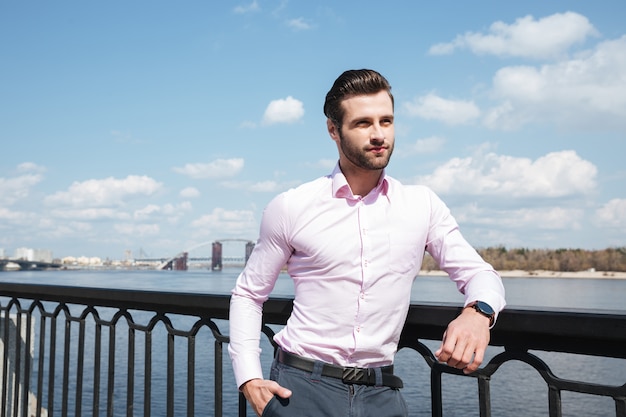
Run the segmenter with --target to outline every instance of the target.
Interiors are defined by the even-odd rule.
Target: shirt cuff
[[[246,382],[252,379],[263,379],[263,374],[259,356],[252,354],[248,355],[242,355],[235,358],[231,358],[237,387],[239,388]]]

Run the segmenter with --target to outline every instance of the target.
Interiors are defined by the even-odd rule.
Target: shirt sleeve
[[[238,278],[231,295],[229,319],[229,330],[230,342],[228,348],[234,370],[235,378],[238,387],[249,380],[263,377],[260,359],[260,340],[263,311],[262,307],[273,289],[281,268],[285,265],[291,254],[292,250],[288,242],[286,231],[288,224],[286,200],[286,194],[279,194],[265,209],[261,223],[259,239],[244,269]]]
[[[440,198],[430,191],[431,217],[426,249],[438,263],[440,268],[447,273],[452,281],[456,284],[457,288],[465,297],[465,305],[477,300],[484,301],[492,307],[497,315],[506,305],[504,287],[500,276],[489,263],[485,262],[477,252],[465,239],[460,232],[458,224],[447,207]]]

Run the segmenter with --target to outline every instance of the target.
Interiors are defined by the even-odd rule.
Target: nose
[[[379,140],[383,140],[383,142],[385,138],[385,134],[384,130],[380,124],[381,123],[373,123],[371,126],[370,139],[373,141]]]

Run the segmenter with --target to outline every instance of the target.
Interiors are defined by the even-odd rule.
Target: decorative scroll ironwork
[[[225,405],[224,384],[234,390],[233,380],[225,381],[224,363],[228,361],[223,349],[229,338],[220,330],[227,325],[229,301],[228,295],[212,295],[3,283],[0,287],[1,392],[2,404],[0,417],[38,416],[147,416],[246,415],[247,405],[242,395]],[[476,373],[466,376],[460,371],[439,363],[423,341],[439,339],[449,321],[459,313],[460,306],[419,304],[411,306],[399,348],[417,351],[430,369],[431,411],[432,416],[444,416],[442,374],[450,374],[477,380],[479,413],[481,417],[491,417],[491,378],[504,362],[518,361],[532,367],[545,381],[548,392],[548,408],[550,417],[562,417],[561,393],[566,391],[613,398],[616,417],[626,417],[626,385],[614,386],[559,378],[533,351],[550,351],[626,359],[626,314],[622,312],[578,312],[574,311],[509,309],[502,313],[492,335],[492,345],[504,348]],[[291,299],[271,299],[265,304],[263,332],[271,343],[275,326],[284,325],[292,308]]]

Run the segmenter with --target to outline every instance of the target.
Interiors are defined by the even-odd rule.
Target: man
[[[328,92],[324,107],[328,132],[337,145],[340,159],[332,174],[302,185],[279,195],[270,202],[264,213],[258,242],[232,293],[230,319],[230,353],[238,386],[259,416],[405,416],[409,414],[399,390],[403,383],[393,374],[392,365],[410,302],[411,286],[420,269],[425,250],[429,252],[465,295],[465,309],[449,324],[440,347],[435,353],[439,361],[471,373],[481,364],[496,314],[504,308],[504,291],[500,277],[461,236],[457,224],[442,201],[425,186],[405,186],[384,173],[394,147],[394,100],[387,80],[373,70],[351,70],[343,73]],[[273,363],[269,380],[264,380],[258,355],[263,302],[269,297],[280,270],[285,265],[294,282],[294,308],[286,325],[274,338],[280,348]]]

